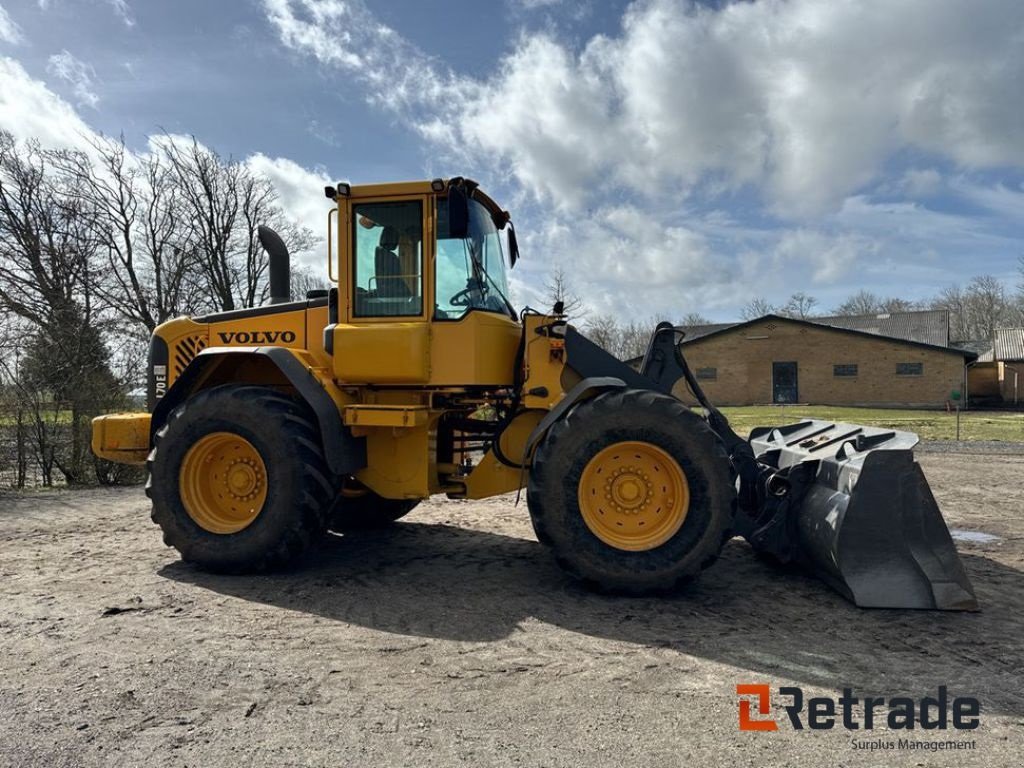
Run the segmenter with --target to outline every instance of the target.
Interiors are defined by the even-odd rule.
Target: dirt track
[[[567,580],[532,537],[525,511],[508,498],[482,503],[429,502],[388,532],[329,538],[306,567],[266,577],[215,577],[184,565],[162,544],[140,489],[2,496],[0,505],[0,765],[350,766],[431,765],[615,766],[742,765],[1020,765],[1024,736],[1024,696],[1020,689],[1024,655],[1024,456],[922,455],[921,459],[951,528],[992,533],[999,541],[958,544],[984,610],[972,615],[856,610],[814,579],[774,571],[754,558],[744,543],[731,542],[719,563],[685,593],[666,599],[625,599],[592,595]],[[735,684],[802,685],[808,693],[833,693],[846,684],[862,695],[926,695],[940,684],[982,700],[982,728],[959,737],[977,740],[972,752],[854,751],[848,731],[739,733]],[[939,732],[917,730],[913,737],[939,741]],[[876,728],[873,739],[894,737]]]

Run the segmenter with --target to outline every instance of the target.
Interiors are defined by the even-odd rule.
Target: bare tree
[[[55,328],[83,300],[87,311],[92,309],[89,274],[95,250],[87,219],[77,201],[58,195],[49,178],[45,152],[34,142],[20,148],[9,133],[0,130],[0,306],[40,328]]]
[[[129,323],[141,325],[148,336],[158,324],[177,316],[210,308],[210,304],[194,283],[194,275],[199,269],[194,232],[179,190],[164,158],[159,154],[135,155],[126,148],[123,139],[98,138],[92,142],[92,152],[60,151],[50,153],[62,187],[88,211],[91,234],[105,258],[107,268],[95,280],[96,294],[106,300],[115,313]]]
[[[169,168],[170,178],[180,192],[183,209],[192,229],[192,240],[209,299],[221,310],[231,310],[241,306],[255,306],[267,297],[267,260],[258,242],[257,227],[262,224],[275,228],[292,253],[310,248],[314,240],[311,232],[286,218],[277,203],[277,195],[270,181],[255,174],[244,164],[202,147],[193,137],[191,142],[183,142],[172,137],[165,137],[160,149]]]
[[[1013,324],[1016,326],[1024,326],[1024,255],[1018,256],[1018,272],[1019,278],[1015,300]]]
[[[802,292],[797,292],[792,295],[784,306],[778,310],[781,315],[793,318],[802,319],[814,316],[814,308],[818,303],[816,298]]]
[[[843,316],[850,316],[868,314],[873,314],[881,311],[883,300],[877,295],[869,291],[863,289],[849,297],[842,303],[833,310],[833,314]]]
[[[942,290],[932,303],[932,309],[945,309],[949,314],[949,329],[951,340],[958,341],[974,339],[968,327],[968,314],[966,310],[966,298],[964,292],[958,284],[953,284]]]
[[[581,320],[586,317],[587,311],[582,300],[571,287],[570,280],[564,269],[561,265],[556,265],[552,270],[545,285],[546,297],[553,307],[557,302],[562,301],[565,315],[574,320]]]
[[[912,311],[920,308],[919,303],[909,300],[896,297],[883,297],[863,289],[848,298],[833,310],[833,314],[843,316],[904,312]]]
[[[926,303],[904,299],[896,297],[890,297],[882,300],[880,306],[880,311],[886,313],[908,312],[920,310],[926,308]]]
[[[623,327],[622,341],[619,355],[621,359],[626,360],[638,357],[645,354],[657,324],[657,319],[652,318],[645,322],[636,322],[632,321]]]
[[[1015,318],[1013,306],[1004,286],[998,279],[990,275],[980,275],[972,278],[964,290],[955,284],[943,290],[932,303],[933,308],[948,310],[950,319],[950,333],[952,341],[960,341],[993,338],[995,328],[1009,326]]]
[[[753,297],[740,311],[740,315],[743,320],[748,321],[776,311],[776,307],[762,297]]]
[[[310,291],[319,290],[328,290],[331,284],[323,277],[317,274],[309,268],[304,266],[296,266],[291,271],[291,297],[294,299],[303,299]]]
[[[1010,323],[1012,309],[1004,287],[1000,281],[991,275],[982,275],[973,277],[967,288],[967,305],[969,327],[976,334],[974,338],[992,339],[996,328],[1004,327]]]
[[[645,354],[657,321],[653,319],[645,322],[632,321],[621,325],[612,316],[599,316],[590,320],[585,327],[585,333],[593,341],[621,360],[627,360],[639,357]]]
[[[680,319],[677,325],[689,327],[709,324],[711,322],[707,318],[698,312],[689,312]]]
[[[95,139],[87,152],[42,149],[37,143],[18,144],[8,132],[0,130],[0,327],[19,329],[14,344],[6,337],[0,347],[0,396],[13,403],[19,431],[18,476],[23,483],[26,458],[31,453],[46,484],[59,472],[69,484],[113,477],[87,451],[90,416],[119,407],[135,383],[146,341],[157,325],[177,315],[259,304],[268,295],[267,260],[256,234],[259,224],[274,227],[294,252],[310,248],[313,233],[286,219],[271,183],[242,163],[223,158],[196,143],[167,137],[154,153],[132,153],[121,139]],[[325,283],[298,269],[296,285],[300,295]]]
[[[18,353],[24,352],[13,381],[23,400],[31,405],[44,482],[51,480],[51,468],[56,466],[70,484],[89,480],[88,432],[91,417],[105,408],[118,393],[107,364],[109,356],[103,340],[101,308],[92,290],[99,265],[90,209],[80,200],[68,196],[50,171],[47,154],[35,142],[19,146],[8,133],[0,132],[0,310],[20,318],[25,328]],[[60,431],[68,431],[67,439],[54,437]]]
[[[600,315],[589,318],[583,330],[589,339],[614,355],[620,341],[620,329],[614,317],[609,315]]]

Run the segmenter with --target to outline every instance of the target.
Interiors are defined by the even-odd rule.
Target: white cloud
[[[75,109],[48,88],[43,82],[33,79],[19,63],[9,58],[0,58],[0,128],[9,131],[19,141],[38,140],[43,147],[77,149],[92,155],[93,145],[101,136],[79,117]],[[286,158],[274,158],[258,153],[245,160],[252,170],[270,180],[278,194],[280,204],[286,217],[311,229],[319,241],[313,250],[295,255],[298,260],[307,264],[319,275],[324,271],[327,202],[321,191],[329,181],[321,172],[309,170]],[[157,151],[164,141],[191,142],[192,136],[157,134],[149,137],[146,147],[135,153],[140,156]]]
[[[109,7],[125,26],[130,28],[135,26],[135,20],[128,0],[102,0]],[[52,0],[37,0],[37,5],[41,11],[48,11],[52,5]]]
[[[542,289],[553,265],[560,265],[569,277],[572,288],[595,315],[609,314],[644,319],[654,315],[676,319],[689,309],[726,308],[735,298],[736,284],[747,282],[748,272],[740,259],[718,248],[718,244],[699,230],[678,224],[666,224],[656,216],[631,205],[613,205],[590,211],[585,218],[572,219],[555,216],[540,221],[536,231],[523,234],[522,247],[525,257],[513,274],[513,284],[518,300],[545,309],[547,299]]]
[[[268,179],[274,187],[278,195],[278,201],[287,218],[309,228],[316,238],[316,246],[308,251],[292,255],[296,260],[311,268],[313,274],[326,276],[326,251],[327,215],[331,206],[323,194],[323,187],[334,181],[321,172],[310,170],[287,158],[272,158],[260,153],[248,157],[247,164],[256,173]]]
[[[828,285],[835,283],[846,277],[879,250],[879,244],[867,237],[849,232],[826,234],[819,231],[799,228],[783,232],[772,252],[776,270],[801,270],[809,273],[812,283]]]
[[[540,8],[548,7],[560,4],[563,0],[515,0],[516,4],[527,10],[534,10]]]
[[[837,213],[826,220],[833,226],[844,231],[858,232],[888,242],[892,248],[898,243],[910,255],[915,244],[919,250],[946,251],[952,250],[967,254],[976,254],[990,248],[1001,249],[1013,246],[1012,241],[992,230],[987,222],[975,216],[933,210],[919,203],[909,202],[877,202],[866,196],[856,195],[846,199]]]
[[[1013,97],[1024,77],[1024,4],[1014,0],[932,2],[928,0],[767,0],[712,9],[670,0],[642,0],[629,7],[618,37],[595,36],[578,53],[545,33],[522,39],[489,80],[475,80],[447,71],[374,18],[359,0],[264,0],[268,16],[286,46],[362,76],[372,98],[426,124],[428,137],[504,162],[521,184],[541,196],[578,206],[611,181],[634,192],[720,190],[753,184],[771,209],[788,216],[812,216],[836,208],[846,196],[877,179],[888,157],[907,147],[930,151],[966,168],[1024,164],[1024,114]]]
[[[361,0],[263,0],[268,18],[284,46],[361,81],[370,102],[389,110],[435,145],[434,157],[473,167],[475,175],[514,181],[512,197],[526,203],[535,232],[522,238],[526,257],[513,282],[522,300],[537,301],[550,263],[565,262],[594,309],[621,310],[624,297],[642,295],[645,305],[626,310],[631,316],[736,307],[754,293],[781,299],[794,290],[814,289],[827,298],[856,282],[915,280],[914,290],[927,291],[956,274],[948,254],[953,247],[974,253],[1011,242],[968,216],[944,214],[915,203],[878,203],[866,190],[923,200],[949,188],[940,171],[921,167],[891,179],[894,157],[922,155],[969,176],[974,169],[1024,167],[1024,114],[1014,97],[1024,79],[1024,5],[1017,0],[947,0],[760,0],[712,8],[675,0],[638,0],[627,9],[618,34],[595,36],[577,48],[549,31],[522,36],[487,78],[455,73],[377,20]],[[684,209],[716,200],[734,208],[752,192],[761,199],[753,214],[770,214],[764,224],[745,225],[732,215],[687,213]],[[1016,190],[983,187],[972,199],[1008,215],[1018,205]]]
[[[78,103],[95,109],[100,101],[99,97],[95,91],[95,72],[92,66],[78,59],[65,49],[61,53],[52,55],[48,58],[47,72],[53,76],[65,81],[72,86],[72,91]]]
[[[979,182],[971,167],[1024,164],[1024,136],[1018,115],[988,102],[1013,105],[1022,63],[1021,4],[933,4],[919,0],[810,2],[769,0],[712,10],[661,0],[643,0],[631,6],[618,35],[593,38],[577,50],[550,33],[522,38],[488,78],[477,79],[451,71],[375,19],[358,0],[265,0],[266,13],[283,44],[361,82],[369,100],[422,133],[439,163],[454,159],[495,180],[514,179],[510,192],[520,231],[525,259],[513,274],[519,301],[537,302],[550,265],[561,261],[592,308],[628,317],[677,316],[694,309],[726,320],[754,293],[779,301],[794,290],[811,290],[825,304],[859,286],[909,285],[925,295],[969,266],[951,261],[950,250],[972,255],[996,248],[1016,255],[1020,244],[976,216],[942,213],[917,202],[878,202],[865,188],[921,201],[936,190],[961,196],[1003,223],[1019,216],[1023,191],[1011,186]],[[0,59],[0,126],[51,145],[80,147],[91,130],[68,105],[10,59]],[[256,154],[247,162],[274,182],[286,212],[321,236],[325,231],[324,175],[283,158]],[[885,170],[895,154],[910,149],[907,155],[934,166],[894,174]],[[782,228],[751,200],[751,190],[772,210],[797,220]],[[322,275],[323,246],[301,258]],[[974,94],[959,71],[979,73]]]
[[[970,181],[960,177],[952,182],[951,188],[964,198],[981,207],[990,213],[1018,223],[1024,221],[1024,184],[1015,189],[1001,184],[989,186]]]
[[[45,146],[84,149],[88,147],[88,137],[95,135],[94,131],[84,122],[70,105],[50,90],[43,82],[34,79],[27,73],[19,62],[9,58],[0,58],[0,127],[9,131],[19,140],[37,139]]]
[[[913,199],[932,196],[936,194],[942,189],[944,181],[941,173],[932,167],[924,169],[911,169],[905,172],[895,187]]]
[[[330,122],[313,119],[307,124],[306,131],[319,141],[331,147],[337,147],[341,146],[339,132]]]
[[[127,27],[134,27],[135,21],[131,9],[127,0],[107,0],[114,12]]]
[[[0,42],[5,42],[14,45],[20,44],[24,39],[20,27],[16,24],[1,4],[0,7]]]

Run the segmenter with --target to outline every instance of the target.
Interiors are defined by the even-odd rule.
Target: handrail
[[[336,206],[328,211],[328,233],[327,246],[328,270],[329,282],[338,283],[338,279],[334,273],[333,250],[332,244],[333,236],[332,223],[334,215],[338,212]]]

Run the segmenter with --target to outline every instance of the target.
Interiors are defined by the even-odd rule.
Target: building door
[[[772,362],[772,382],[773,402],[778,404],[789,403],[796,403],[798,398],[797,375],[797,362]]]

